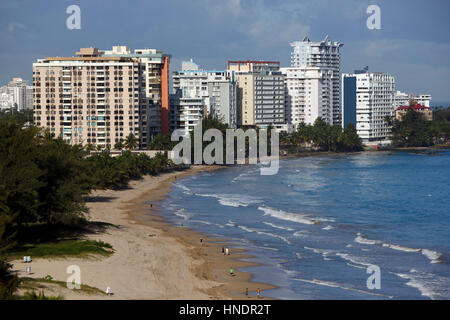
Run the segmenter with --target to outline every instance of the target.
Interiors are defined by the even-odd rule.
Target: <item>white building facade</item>
[[[422,105],[426,107],[430,107],[431,100],[432,98],[430,94],[422,94],[417,96],[412,93],[410,94],[403,92],[397,90],[394,95],[394,105],[395,107],[408,106],[409,104],[410,99],[414,99],[417,103]]]
[[[343,45],[342,43],[333,41],[327,36],[323,41],[315,42],[311,42],[309,38],[305,37],[302,41],[297,41],[290,43],[292,48],[291,59],[291,67],[318,67],[324,72],[328,73],[330,77],[332,90],[330,93],[329,100],[332,107],[332,118],[334,124],[340,124],[341,114],[341,90],[340,86],[341,76],[340,66],[341,62],[341,56],[340,49]]]
[[[296,127],[299,123],[313,124],[319,116],[328,123],[333,125],[333,115],[332,102],[330,98],[332,91],[332,81],[331,74],[326,70],[316,67],[302,66],[304,67],[295,67],[281,68],[281,72],[285,75],[285,92],[286,122]]]
[[[182,63],[182,70],[173,72],[172,76],[173,86],[173,93],[170,99],[171,103],[170,112],[170,116],[171,130],[182,129],[187,133],[193,130],[195,125],[197,125],[207,114],[211,114],[221,120],[232,128],[236,127],[236,85],[232,74],[225,71],[214,71],[202,70],[191,60]]]
[[[343,128],[352,122],[355,126],[358,134],[365,144],[366,143],[386,140],[390,134],[390,128],[385,120],[387,116],[393,116],[395,111],[394,100],[395,80],[393,76],[385,73],[356,72],[352,74],[342,74],[343,91],[342,104],[343,106],[342,119]]]
[[[33,86],[29,86],[27,81],[20,78],[13,78],[11,82],[6,86],[0,88],[0,110],[8,110],[13,109],[17,111],[26,110],[33,110]]]

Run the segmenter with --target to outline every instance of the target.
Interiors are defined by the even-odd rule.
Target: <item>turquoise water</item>
[[[436,156],[401,152],[377,152],[348,155],[342,154],[281,160],[279,174],[272,176],[260,176],[258,166],[239,166],[186,178],[178,181],[166,199],[160,204],[162,215],[177,225],[182,225],[216,236],[231,239],[235,246],[246,248],[261,265],[244,269],[254,274],[254,280],[274,284],[280,288],[264,292],[266,296],[284,299],[450,299],[450,151],[445,151]],[[367,268],[373,264],[380,268],[380,289],[369,289]]]

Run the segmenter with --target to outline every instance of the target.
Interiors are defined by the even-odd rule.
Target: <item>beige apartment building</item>
[[[139,148],[146,149],[152,136],[160,132],[168,133],[169,123],[168,119],[169,99],[169,56],[153,49],[140,49],[133,52],[126,46],[116,46],[110,51],[101,51],[96,48],[83,48],[73,57],[50,57],[39,60],[33,65],[34,101],[34,121],[37,126],[44,127],[70,144],[92,144],[96,146],[113,148],[116,142],[122,141],[132,132],[139,140]]]
[[[280,63],[272,61],[248,61],[228,61],[228,72],[233,72],[235,77],[237,90],[237,121],[239,125],[246,126],[257,126],[266,127],[270,125],[277,127],[285,126],[285,97],[284,80],[285,76],[280,71]]]

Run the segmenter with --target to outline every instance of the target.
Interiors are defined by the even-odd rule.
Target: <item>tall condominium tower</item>
[[[272,61],[228,61],[228,71],[235,74],[237,89],[238,124],[244,126],[257,126],[266,127],[271,125],[281,129],[285,126],[285,107],[284,76],[280,71],[280,63]]]
[[[170,98],[171,102],[170,114],[171,124],[171,130],[178,129],[184,129],[187,133],[193,130],[194,126],[200,122],[206,114],[212,114],[233,128],[236,126],[236,84],[232,75],[225,71],[205,70],[199,69],[198,65],[191,61],[182,62],[182,70],[173,72],[172,76],[173,84],[173,93]]]
[[[334,124],[340,124],[340,104],[341,100],[340,95],[340,86],[341,76],[340,67],[341,55],[339,49],[344,45],[341,43],[331,41],[328,35],[323,41],[315,42],[311,42],[307,36],[301,41],[296,41],[289,44],[292,46],[291,61],[291,67],[301,67],[305,66],[312,67],[317,67],[329,73],[332,81],[332,91],[328,100],[328,102],[332,107],[332,118]]]
[[[36,125],[47,128],[57,136],[72,144],[91,144],[105,148],[112,147],[132,132],[139,140],[139,147],[146,149],[152,135],[160,132],[169,133],[169,56],[158,50],[150,49],[136,50],[132,53],[128,47],[116,46],[110,51],[101,51],[96,48],[81,48],[76,57],[50,57],[38,60],[33,66],[34,98],[34,119]]]
[[[12,108],[13,109],[20,111],[22,110],[33,109],[33,86],[29,86],[27,81],[20,78],[13,78],[8,84],[8,85],[0,88],[0,109],[4,109],[7,110]]]
[[[313,124],[319,116],[328,123],[333,123],[332,112],[332,107],[328,98],[332,91],[332,81],[329,71],[316,67],[310,67],[304,66],[300,67],[281,68],[281,72],[285,75],[285,90],[286,96],[285,100],[286,106],[286,121],[296,127],[299,123]]]
[[[344,127],[351,123],[355,125],[358,134],[365,143],[386,140],[390,133],[390,128],[385,120],[387,116],[394,116],[394,99],[395,81],[393,76],[385,73],[374,72],[370,72],[366,71],[356,71],[352,74],[342,74],[343,92],[342,102],[343,108],[342,126]]]

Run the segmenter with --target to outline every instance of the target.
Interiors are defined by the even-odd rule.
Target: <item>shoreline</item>
[[[168,221],[158,213],[159,207],[154,205],[150,209],[147,204],[141,202],[133,204],[128,212],[128,219],[136,221],[143,224],[148,224],[161,230],[171,237],[175,238],[179,241],[187,248],[189,248],[189,255],[196,261],[203,260],[200,266],[195,271],[195,275],[200,279],[217,281],[221,283],[218,287],[212,288],[207,292],[213,296],[222,296],[222,299],[241,299],[245,298],[245,288],[249,289],[249,299],[256,298],[256,289],[259,288],[263,291],[277,288],[274,286],[263,283],[251,282],[253,276],[251,273],[238,270],[246,267],[257,266],[260,264],[240,260],[254,257],[245,253],[247,251],[234,243],[229,239],[223,238],[217,238],[202,232],[196,231],[184,226],[178,226]],[[152,189],[143,192],[140,197],[146,199],[146,202],[155,202],[164,200],[171,189],[174,181],[208,171],[210,172],[228,168],[221,166],[216,166],[198,165],[187,170],[171,176],[159,183],[157,194],[152,193]],[[226,256],[221,253],[222,246],[230,248],[230,256]],[[236,276],[230,278],[229,271],[229,267],[233,267]]]
[[[89,209],[88,220],[109,223],[115,226],[96,234],[89,234],[86,239],[103,241],[111,244],[115,251],[109,258],[81,259],[72,257],[53,259],[36,258],[30,265],[23,264],[20,260],[11,261],[13,268],[20,277],[42,278],[49,275],[55,280],[66,281],[69,276],[66,272],[68,266],[75,265],[80,267],[82,283],[104,291],[107,286],[111,287],[112,297],[101,294],[87,295],[77,291],[62,288],[56,292],[44,292],[50,295],[60,294],[66,299],[194,299],[202,300],[211,299],[217,300],[236,299],[256,299],[256,289],[260,288],[263,292],[276,287],[267,284],[251,282],[252,274],[237,269],[258,265],[240,260],[249,257],[242,248],[234,248],[229,239],[217,239],[190,229],[172,224],[159,215],[156,204],[150,208],[148,202],[156,202],[165,199],[175,180],[207,171],[222,169],[224,167],[194,166],[184,171],[176,171],[153,176],[144,176],[142,180],[130,181],[129,188],[122,190],[96,190],[91,193],[87,205]],[[224,256],[220,249],[228,244],[232,247],[231,256]],[[33,269],[31,275],[25,272],[27,265]],[[235,276],[231,277],[229,273],[230,266],[234,269]],[[244,295],[247,287],[249,291],[249,298]]]

